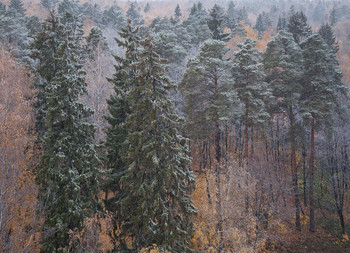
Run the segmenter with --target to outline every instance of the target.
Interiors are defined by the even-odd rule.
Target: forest
[[[263,253],[268,252],[350,252],[350,99],[350,3],[346,0],[128,0],[0,0],[0,252],[8,253],[157,252]]]

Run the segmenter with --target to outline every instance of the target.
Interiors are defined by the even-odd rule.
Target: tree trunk
[[[309,227],[310,232],[314,232],[315,231],[314,216],[314,194],[313,190],[314,170],[314,134],[315,122],[313,117],[312,119],[311,126],[311,130],[310,149],[310,174],[310,182],[309,195],[310,215],[310,229]]]
[[[252,126],[251,129],[251,155],[254,155],[254,130]]]
[[[302,154],[303,170],[303,193],[304,205],[306,208],[307,204],[307,200],[306,187],[306,179],[307,181],[306,176],[306,148],[304,143],[303,141],[302,148]]]
[[[224,240],[223,235],[223,230],[222,209],[221,188],[221,178],[220,173],[221,175],[220,163],[221,157],[220,138],[220,134],[219,115],[216,111],[215,120],[216,131],[215,136],[215,148],[216,154],[215,152],[216,164],[216,178],[215,178],[217,190],[216,196],[217,204],[216,206],[218,218],[217,228],[216,231],[219,235],[220,240],[219,243],[218,248],[218,252],[222,252],[223,248],[223,244]],[[215,96],[214,96],[217,101],[218,98],[218,81],[216,77],[215,80]]]
[[[291,148],[291,165],[293,181],[294,198],[295,202],[296,214],[296,229],[301,232],[300,215],[300,203],[298,193],[297,173],[296,158],[295,136],[294,115],[292,106],[290,106],[289,110],[290,124],[290,128]]]
[[[340,221],[342,230],[342,234],[345,234],[345,224],[344,220],[343,211],[340,209],[337,210]]]
[[[248,133],[248,128],[249,130],[248,123],[248,102],[246,102],[245,107],[245,122],[244,139],[244,158],[248,160],[248,147],[249,141],[248,136],[249,138]]]

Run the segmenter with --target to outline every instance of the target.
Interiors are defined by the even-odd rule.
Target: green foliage
[[[143,24],[144,24],[144,20],[142,19],[142,15],[140,13],[137,8],[138,7],[136,2],[131,2],[130,5],[129,9],[126,11],[126,15],[127,19],[132,21],[132,25],[135,26],[139,26]]]
[[[124,165],[120,172],[120,176],[117,184],[120,189],[115,203],[120,226],[120,232],[118,236],[119,246],[118,250],[125,252],[142,249],[156,244],[162,250],[174,252],[190,252],[188,247],[193,230],[192,217],[196,212],[189,195],[194,191],[195,180],[189,168],[190,162],[189,151],[186,139],[179,134],[178,129],[181,120],[177,115],[169,98],[169,92],[173,87],[164,75],[163,60],[155,53],[151,38],[147,37],[144,41],[140,42],[141,50],[136,53],[136,61],[130,55],[126,55],[125,61],[131,61],[130,68],[134,71],[133,84],[127,97],[130,104],[130,112],[127,113],[125,122],[126,136],[125,140],[122,144],[119,154]],[[132,244],[129,249],[126,242],[131,239]]]
[[[271,96],[271,92],[265,80],[265,76],[264,67],[262,63],[262,53],[255,48],[256,42],[247,38],[243,44],[238,44],[239,50],[235,52],[233,61],[232,74],[235,80],[234,87],[237,93],[239,100],[243,104],[248,116],[247,123],[248,121],[249,126],[264,124],[269,117],[270,117],[266,109],[266,104]]]
[[[42,140],[42,155],[36,177],[36,181],[39,186],[38,198],[45,214],[45,219],[43,229],[43,240],[41,252],[65,252],[68,248],[77,246],[79,242],[71,240],[70,233],[82,230],[85,218],[93,216],[97,211],[99,206],[95,196],[99,191],[100,179],[99,160],[93,144],[94,132],[94,126],[86,121],[93,112],[78,100],[79,96],[86,93],[85,73],[82,69],[81,57],[82,53],[81,43],[83,33],[78,20],[71,13],[67,13],[61,18],[66,26],[61,25],[61,20],[52,14],[43,25],[43,31],[39,37],[37,43],[45,46],[36,51],[36,57],[43,61],[38,71],[40,78],[45,79],[45,85],[42,95],[47,103],[47,107],[44,113],[45,127],[46,131]],[[52,50],[54,46],[56,54],[47,55]],[[48,71],[53,68],[54,72]]]
[[[292,33],[294,38],[297,43],[300,43],[302,39],[308,36],[312,33],[311,28],[307,23],[307,19],[304,13],[302,12],[295,12],[297,13],[292,12],[292,14],[289,19],[287,27],[288,27],[288,32]]]
[[[10,11],[14,11],[18,14],[23,17],[25,16],[25,11],[26,11],[23,5],[23,2],[20,0],[11,0],[10,2],[9,9]]]
[[[336,60],[334,51],[329,48],[320,35],[314,34],[301,43],[301,45],[303,52],[305,74],[303,80],[303,89],[301,97],[301,108],[302,114],[305,119],[315,118],[319,125],[332,117],[333,108],[337,107],[337,103],[341,93],[345,93],[345,87],[341,80],[342,75],[338,67],[338,64]]]
[[[225,46],[224,42],[216,40],[206,40],[201,48],[199,55],[194,58],[189,60],[186,71],[180,85],[186,103],[185,110],[186,116],[187,134],[192,138],[199,138],[201,139],[212,138],[215,127],[215,121],[221,124],[230,121],[235,111],[233,106],[235,103],[236,97],[233,88],[233,81],[230,75],[230,63],[222,58],[228,50]]]
[[[106,134],[107,136],[104,146],[106,151],[105,163],[107,168],[107,177],[104,183],[103,188],[107,197],[111,191],[113,197],[104,200],[106,210],[110,211],[111,213],[113,227],[110,236],[113,242],[115,251],[120,243],[119,230],[125,220],[118,214],[119,204],[120,199],[124,196],[123,190],[120,186],[120,181],[126,170],[125,164],[121,158],[121,148],[127,137],[128,130],[125,126],[126,117],[130,112],[130,103],[129,94],[131,90],[136,83],[135,76],[135,71],[130,66],[136,62],[139,44],[138,29],[133,29],[130,20],[127,26],[121,30],[119,34],[122,39],[116,39],[119,46],[125,49],[125,58],[115,56],[116,63],[115,68],[115,73],[112,78],[108,79],[114,86],[114,94],[107,100],[109,113],[106,119],[109,124]]]
[[[210,10],[208,22],[208,26],[212,33],[212,37],[214,40],[218,40],[227,41],[229,38],[229,34],[225,33],[224,32],[224,13],[222,9],[222,8],[215,4],[213,8]]]

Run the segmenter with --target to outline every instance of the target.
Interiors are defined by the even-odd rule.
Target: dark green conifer
[[[186,139],[178,132],[180,120],[174,109],[169,97],[169,92],[173,87],[164,75],[163,61],[154,51],[151,38],[149,36],[141,43],[141,50],[137,55],[137,61],[130,67],[136,71],[134,87],[131,89],[129,98],[131,105],[125,124],[128,133],[125,141],[122,146],[122,160],[126,166],[119,182],[119,186],[123,194],[117,202],[117,209],[118,215],[122,221],[121,232],[121,246],[125,246],[127,241],[131,239],[131,247],[120,251],[137,251],[155,244],[162,250],[173,252],[190,252],[189,245],[193,230],[192,217],[196,212],[189,195],[194,191],[195,178],[189,168],[190,162],[189,152]]]
[[[45,133],[42,140],[42,155],[36,177],[36,181],[39,186],[38,198],[44,213],[45,219],[43,229],[41,252],[61,252],[72,251],[79,245],[79,241],[72,239],[71,233],[77,233],[82,229],[85,218],[92,217],[97,211],[99,205],[96,198],[99,191],[100,177],[99,160],[93,144],[94,134],[94,126],[87,122],[87,118],[92,114],[92,110],[78,100],[86,92],[85,73],[82,68],[82,48],[81,44],[83,31],[75,17],[68,13],[62,18],[67,25],[63,27],[59,18],[51,15],[44,25],[40,40],[44,41],[44,47],[38,51],[38,57],[44,59],[41,67],[40,78],[45,79],[46,83],[43,93],[47,106],[45,113]],[[52,62],[44,61],[51,58]],[[52,51],[56,54],[49,55]],[[49,38],[44,38],[47,34]]]

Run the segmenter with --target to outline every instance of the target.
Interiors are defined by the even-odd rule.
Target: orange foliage
[[[34,177],[32,169],[38,157],[35,151],[35,136],[33,133],[33,120],[30,99],[34,98],[34,92],[30,89],[31,77],[24,67],[18,65],[7,52],[0,50],[0,75],[1,79],[0,94],[0,204],[0,251],[9,252],[36,252],[38,248],[39,234],[39,221],[36,215],[36,204],[37,188],[34,182]]]

